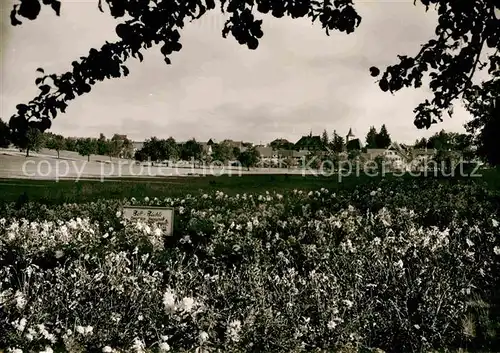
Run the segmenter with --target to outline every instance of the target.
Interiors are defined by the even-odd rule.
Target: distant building
[[[225,140],[221,142],[224,143],[228,145],[232,148],[237,148],[240,152],[244,152],[245,151],[250,147],[252,146],[252,143],[241,141],[236,141],[228,139]]]
[[[144,141],[142,142],[132,142],[132,146],[134,154],[137,150],[138,150],[142,149],[144,145]]]
[[[258,153],[259,153],[262,160],[268,160],[277,159],[278,157],[278,152],[273,150],[273,148],[264,146],[256,146],[255,148]]]
[[[211,155],[213,152],[213,147],[214,143],[211,139],[207,142],[199,142],[202,147],[202,153],[204,153],[208,155]]]
[[[314,137],[311,133],[309,136],[303,136],[296,142],[294,146],[295,150],[299,150],[316,151],[323,150],[324,147],[321,138],[322,137],[318,135]]]
[[[351,128],[350,128],[347,135],[346,134],[344,145],[344,149],[343,147],[344,152],[346,152],[353,146],[357,146],[358,144],[356,143],[352,143],[353,139],[355,136],[353,133]],[[359,139],[358,140],[359,142],[359,147],[361,147],[361,145]]]

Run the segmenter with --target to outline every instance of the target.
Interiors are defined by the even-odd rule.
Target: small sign
[[[125,206],[123,209],[123,217],[132,221],[141,221],[155,224],[159,227],[164,231],[166,236],[170,236],[173,234],[174,208],[161,207]]]

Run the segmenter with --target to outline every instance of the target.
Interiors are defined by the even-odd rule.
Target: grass
[[[232,195],[247,192],[282,191],[296,189],[310,190],[325,187],[333,190],[340,187],[352,187],[360,183],[370,182],[373,178],[365,177],[350,177],[339,182],[338,177],[320,177],[293,175],[245,175],[237,176],[178,177],[164,178],[124,178],[104,181],[96,180],[82,180],[77,182],[70,180],[62,180],[57,182],[50,180],[0,179],[0,200],[7,202],[17,201],[21,195],[31,201],[37,201],[50,204],[55,203],[92,201],[97,198],[152,197],[174,197],[189,194],[196,194],[218,190]]]
[[[295,189],[310,190],[318,189],[323,187],[333,191],[340,188],[348,189],[361,185],[371,184],[380,181],[382,177],[370,177],[363,174],[340,178],[336,175],[329,177],[315,176],[287,175],[277,174],[275,175],[259,175],[190,177],[140,178],[134,177],[128,178],[97,180],[62,180],[58,181],[50,180],[16,179],[0,179],[0,202],[14,202],[21,199],[49,204],[58,204],[68,202],[81,202],[92,201],[98,198],[117,199],[115,198],[172,197],[182,196],[188,194],[196,194],[219,190],[231,195],[248,192],[260,192],[271,191],[282,192]],[[482,177],[469,178],[474,182],[482,182],[487,184],[489,189],[500,190],[500,170],[490,169],[481,171]],[[389,174],[383,177],[388,180],[398,178],[411,179],[415,176],[393,176]],[[458,178],[443,178],[444,182],[454,182]]]

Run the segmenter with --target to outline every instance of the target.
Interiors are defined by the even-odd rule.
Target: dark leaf
[[[375,77],[379,75],[380,74],[380,70],[376,67],[372,66],[370,69],[370,73],[372,77]]]
[[[48,85],[43,85],[38,88],[41,90],[41,95],[46,95],[50,90],[50,86]]]
[[[60,17],[60,11],[61,5],[60,1],[56,0],[51,3],[52,10],[53,9],[58,17],[59,15]]]
[[[37,68],[37,70],[36,71],[41,73],[44,74],[44,72],[43,68]]]
[[[207,0],[205,1],[206,5],[206,8],[210,10],[215,8],[215,4],[214,0]]]
[[[388,81],[384,78],[379,81],[379,87],[380,87],[382,91],[387,92],[389,88]]]
[[[257,39],[253,37],[250,37],[247,42],[247,47],[251,50],[256,50],[258,47],[259,43]]]
[[[16,107],[16,108],[21,115],[25,113],[26,111],[27,113],[28,107],[26,104],[18,104]]]
[[[16,12],[17,6],[18,5],[14,5],[14,7],[10,14],[11,24],[13,26],[21,25],[23,23],[17,19],[16,16],[17,10]]]
[[[35,20],[39,14],[41,9],[41,5],[39,1],[40,0],[25,0],[21,2],[18,12],[18,14],[22,16],[31,20]]]
[[[50,107],[50,112],[52,116],[53,119],[56,118],[57,114],[57,109],[56,111],[55,107]]]
[[[37,86],[41,83],[43,82],[43,78],[41,77],[39,77],[35,79],[35,83]]]

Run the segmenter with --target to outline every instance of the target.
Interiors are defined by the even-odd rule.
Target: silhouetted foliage
[[[55,135],[51,134],[46,137],[45,142],[45,146],[49,149],[57,151],[57,158],[61,157],[60,156],[60,151],[64,149],[65,147],[65,138],[61,135]]]
[[[428,143],[426,138],[422,138],[420,139],[415,141],[414,148],[427,148],[427,145]]]
[[[159,161],[162,155],[161,151],[163,147],[160,140],[156,137],[152,137],[144,142],[143,146],[140,150],[136,152],[135,157],[137,160],[142,161],[149,159],[153,162]]]
[[[231,146],[227,143],[226,142],[223,142],[213,145],[212,150],[212,160],[220,162],[225,163],[229,161],[234,158],[233,153]]]
[[[344,138],[336,133],[334,130],[331,142],[331,147],[333,151],[339,153],[343,151],[344,147]]]
[[[427,128],[441,120],[444,110],[452,115],[452,104],[458,98],[464,98],[467,108],[475,115],[470,128],[480,140],[495,135],[483,129],[495,129],[498,123],[485,117],[491,112],[492,100],[499,95],[500,58],[498,54],[500,47],[500,24],[494,9],[500,7],[499,0],[458,1],[454,0],[421,0],[417,3],[436,8],[439,17],[434,37],[424,44],[415,56],[399,55],[397,64],[387,67],[378,81],[379,87],[384,91],[393,93],[405,87],[420,88],[427,77],[433,97],[415,107],[415,125],[419,128]],[[56,117],[58,111],[65,112],[68,102],[78,96],[90,92],[92,85],[105,79],[127,76],[130,70],[123,64],[131,57],[143,60],[142,52],[158,44],[167,64],[171,63],[169,55],[182,49],[179,30],[186,23],[201,17],[207,12],[216,8],[215,0],[152,1],[156,5],[150,6],[151,1],[105,0],[114,18],[124,18],[123,22],[116,26],[116,33],[120,39],[113,43],[106,42],[99,50],[92,48],[87,56],[73,61],[71,70],[62,74],[45,75],[43,69],[37,70],[43,75],[35,80],[40,91],[39,95],[27,104],[18,104],[16,113],[9,122],[13,133],[24,135],[30,125],[44,131],[50,128],[52,119]],[[222,30],[223,38],[231,34],[240,44],[256,50],[263,35],[261,27],[262,21],[255,16],[268,13],[277,18],[288,16],[294,18],[307,17],[313,22],[319,22],[327,34],[335,30],[350,34],[360,25],[361,19],[350,0],[301,1],[269,0],[221,0],[219,9],[229,17]],[[21,25],[20,16],[34,21],[42,8],[39,0],[19,0],[11,12],[11,25]],[[474,84],[472,78],[477,71],[487,67],[490,77],[479,84]],[[51,6],[55,13],[59,16],[61,6],[58,0],[43,0],[43,4]],[[372,67],[368,70],[374,78],[382,73],[378,68]],[[489,148],[491,142],[482,142],[482,148]],[[102,0],[98,1],[99,10],[103,11]]]
[[[179,158],[180,152],[179,147],[174,138],[173,137],[169,137],[168,139],[162,141],[163,143],[163,160],[176,160]]]
[[[380,131],[376,134],[375,139],[376,144],[377,148],[386,148],[390,146],[391,144],[391,139],[386,127],[384,123],[381,127]]]
[[[66,150],[70,151],[77,152],[77,139],[73,137],[67,137],[69,138],[65,138],[65,146]]]
[[[249,171],[250,167],[255,167],[258,163],[260,158],[260,154],[258,150],[256,148],[252,147],[238,154],[237,158],[243,167],[246,167]]]
[[[496,166],[500,165],[500,140],[498,136],[500,131],[500,92],[498,84],[500,80],[497,80],[496,93],[496,97],[492,96],[483,101],[479,100],[477,102],[469,104],[469,110],[474,114],[475,118],[466,125],[468,131],[474,134],[474,143],[477,147],[477,155],[486,161],[491,165]]]
[[[31,151],[35,152],[39,152],[43,146],[44,142],[44,135],[40,130],[35,127],[28,127],[23,136],[17,136],[19,137],[15,145],[20,148],[26,150],[26,157],[29,157],[29,152]]]
[[[182,146],[180,152],[180,158],[183,160],[189,160],[193,159],[198,162],[201,158],[202,150],[202,145],[199,143],[193,138],[193,139],[186,141]]]
[[[162,161],[166,161],[168,160],[173,161],[178,159],[180,155],[180,147],[176,142],[174,138],[170,137],[167,139],[158,139],[156,136],[146,140],[141,150],[135,152],[134,158],[139,161],[144,161],[148,159],[153,162]]]
[[[0,120],[0,148],[8,148],[10,144],[10,130],[8,125],[1,119]]]
[[[326,130],[324,130],[321,136],[321,140],[323,147],[328,147],[330,143],[330,140],[328,134]]]
[[[77,149],[79,154],[83,156],[87,156],[88,157],[88,161],[90,161],[90,156],[97,153],[97,140],[93,138],[82,138],[77,141]]]
[[[97,154],[102,155],[110,155],[111,158],[111,154],[109,154],[110,151],[110,148],[109,143],[107,139],[104,134],[101,133],[98,140],[97,141]]]
[[[135,151],[134,156],[134,158],[136,161],[143,162],[147,160],[148,160],[148,156],[146,154],[143,149],[138,149],[140,150]]]
[[[374,126],[371,126],[367,134],[366,139],[366,147],[372,149],[377,148],[377,139],[376,141],[377,132]]]

